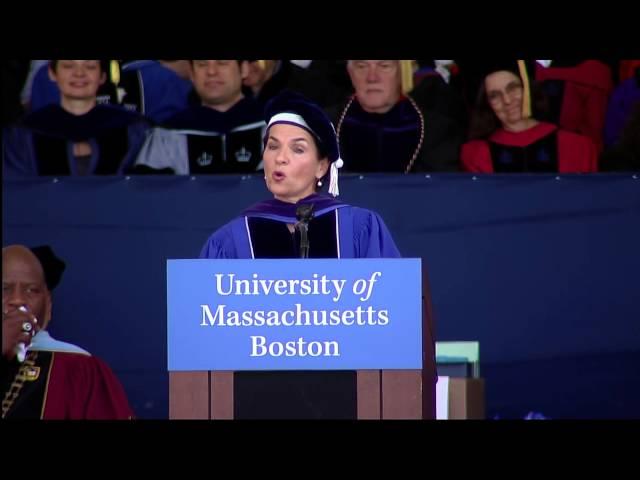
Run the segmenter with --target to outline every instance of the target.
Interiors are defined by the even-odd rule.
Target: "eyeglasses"
[[[490,104],[495,105],[503,103],[507,94],[511,98],[522,96],[523,88],[522,84],[518,82],[513,82],[507,85],[504,91],[493,90],[487,93],[487,98]]]

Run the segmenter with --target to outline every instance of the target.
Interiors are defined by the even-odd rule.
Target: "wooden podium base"
[[[433,395],[423,395],[423,391],[429,393],[434,388],[423,388],[423,372],[419,370],[359,370],[357,374],[357,419],[435,419],[435,400]],[[234,372],[169,372],[170,392],[169,419],[234,419],[233,381]]]

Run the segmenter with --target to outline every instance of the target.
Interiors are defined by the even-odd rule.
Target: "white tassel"
[[[333,196],[336,197],[339,195],[338,176],[338,169],[342,167],[344,164],[343,160],[339,157],[336,161],[332,162],[330,169],[330,180],[328,192]]]

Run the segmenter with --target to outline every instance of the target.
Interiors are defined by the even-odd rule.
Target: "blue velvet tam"
[[[284,90],[268,102],[265,108],[265,119],[267,126],[264,140],[265,144],[268,137],[269,128],[275,124],[281,123],[295,125],[309,132],[316,140],[322,156],[326,156],[331,163],[329,193],[336,197],[339,193],[337,182],[338,174],[337,169],[343,167],[343,162],[340,156],[339,147],[335,128],[322,108],[297,92]]]
[[[334,163],[339,157],[339,149],[335,130],[329,118],[319,106],[296,92],[285,90],[270,100],[265,109],[265,120],[269,128],[273,124],[281,123],[292,124],[305,129],[318,141],[321,151],[326,154],[329,160]]]

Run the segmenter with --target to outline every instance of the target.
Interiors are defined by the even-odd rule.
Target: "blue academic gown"
[[[260,202],[246,210],[242,215],[222,227],[210,236],[200,253],[200,258],[236,258],[241,259],[254,258],[254,244],[256,240],[249,237],[248,218],[262,218],[284,223],[296,224],[296,207],[302,203],[314,203],[315,209],[314,220],[325,215],[333,215],[338,223],[337,248],[338,258],[396,258],[401,256],[390,233],[383,220],[378,214],[370,210],[345,204],[326,196],[314,194],[295,204],[288,204],[275,199]],[[314,242],[311,235],[308,242]]]
[[[87,174],[115,175],[125,173],[136,157],[150,127],[149,123],[141,116],[117,107],[106,105],[98,105],[84,115],[74,115],[66,111],[59,105],[49,105],[24,117],[20,122],[6,129],[3,133],[3,156],[5,172],[8,176],[71,175],[79,174],[77,160],[74,156],[73,145],[78,142],[88,142],[91,148]]]
[[[263,139],[266,127],[262,112],[255,100],[248,98],[243,98],[226,111],[222,112],[202,105],[192,105],[168,119],[161,128],[155,128],[143,146],[136,161],[136,173],[171,173],[180,175],[193,174],[246,173],[262,170],[262,151]]]
[[[342,203],[328,196],[313,194],[294,205],[274,199],[261,202],[244,211],[242,215],[219,229],[208,239],[201,251],[200,258],[222,259],[281,258],[298,256],[297,240],[293,241],[298,232],[291,234],[285,224],[296,224],[296,209],[301,204],[313,203],[315,214],[309,223],[309,258],[353,258],[400,257],[400,253],[381,217],[374,212]],[[352,371],[321,371],[236,372],[234,376],[234,417],[240,419],[355,419],[357,415],[356,372]]]
[[[127,109],[136,111],[144,115],[157,124],[162,123],[181,111],[188,107],[189,95],[193,88],[191,82],[182,78],[172,70],[166,67],[156,60],[138,60],[125,64],[122,68],[121,81],[119,85],[124,91],[124,96],[121,103]]]

